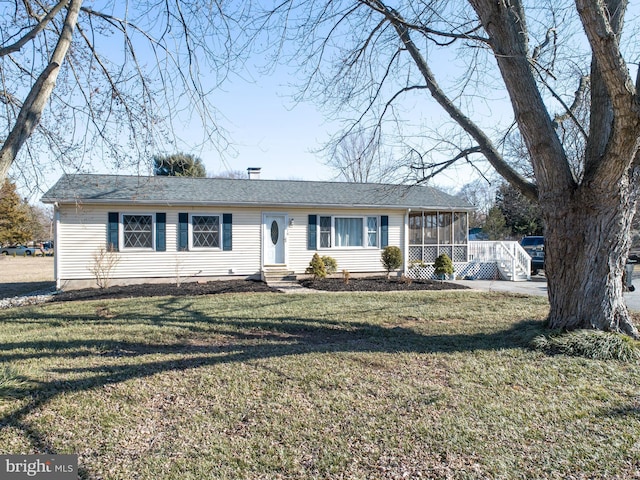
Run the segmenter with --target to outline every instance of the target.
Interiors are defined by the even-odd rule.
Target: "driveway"
[[[545,277],[541,275],[533,276],[531,281],[518,282],[514,282],[498,280],[462,280],[454,281],[453,283],[464,285],[477,290],[497,292],[509,292],[527,295],[547,296],[547,282]],[[637,289],[633,292],[625,292],[624,295],[628,309],[640,313],[640,270],[634,273],[634,285]]]

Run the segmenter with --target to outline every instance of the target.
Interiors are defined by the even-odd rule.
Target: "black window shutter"
[[[156,213],[156,251],[166,251],[166,213]]]
[[[308,215],[308,241],[307,250],[317,250],[317,215]]]
[[[119,241],[119,212],[109,212],[108,215],[107,242],[107,249],[114,251],[119,251],[118,239]]]
[[[386,215],[384,215],[380,217],[381,230],[381,235],[380,244],[381,248],[384,248],[388,246],[388,227],[389,217]]]
[[[188,251],[188,213],[179,213],[178,238],[178,251]]]
[[[228,251],[232,250],[232,214],[228,213],[227,214],[223,214],[222,243],[224,251]]]

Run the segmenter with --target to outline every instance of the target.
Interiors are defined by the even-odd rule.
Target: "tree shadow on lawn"
[[[55,448],[47,442],[46,433],[37,431],[25,417],[62,393],[86,391],[111,384],[149,377],[162,372],[187,370],[201,367],[313,353],[347,352],[414,353],[448,353],[525,348],[533,338],[543,332],[543,320],[526,320],[511,325],[506,329],[470,334],[422,333],[412,328],[420,319],[407,320],[404,324],[379,324],[322,318],[305,318],[271,315],[266,319],[241,318],[230,309],[206,313],[194,308],[194,304],[169,297],[159,303],[164,313],[141,318],[139,314],[119,314],[112,318],[96,317],[93,321],[85,315],[57,315],[35,309],[28,312],[30,321],[66,325],[76,322],[92,322],[116,326],[132,325],[137,321],[141,326],[183,326],[191,333],[172,342],[156,342],[95,339],[19,341],[0,344],[0,362],[7,362],[30,359],[40,360],[88,357],[118,357],[123,363],[67,368],[52,368],[50,372],[67,378],[39,382],[23,377],[24,384],[4,393],[10,397],[30,400],[22,407],[0,417],[0,428],[11,427],[24,431],[37,452],[55,454]],[[279,297],[259,306],[276,306],[280,303],[296,301],[295,297]],[[364,317],[375,309],[363,308],[361,313]],[[180,313],[180,318],[166,318],[172,313]],[[141,361],[141,356],[150,356],[149,361]],[[86,471],[80,473],[82,478],[89,476]]]

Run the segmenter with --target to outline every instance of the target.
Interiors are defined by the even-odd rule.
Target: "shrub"
[[[320,256],[316,252],[312,258],[307,269],[306,268],[306,273],[313,275],[313,279],[316,280],[324,279],[327,275],[327,270],[325,264]]]
[[[387,272],[387,278],[389,278],[391,271],[397,269],[401,267],[403,262],[402,257],[402,253],[399,247],[395,246],[388,246],[384,248],[381,254],[381,261],[384,267]]]
[[[337,261],[333,258],[329,256],[322,256],[321,259],[324,264],[326,272],[327,275],[331,275],[337,271]]]
[[[453,274],[454,270],[452,261],[449,256],[445,253],[444,253],[437,257],[434,263],[435,273],[438,278],[443,279],[445,276]]]
[[[595,330],[578,330],[567,333],[547,336],[541,335],[534,338],[531,342],[531,347],[549,354],[563,354],[571,356],[577,356],[600,360],[617,360],[627,362],[637,362],[640,358],[640,343],[625,335]]]
[[[95,279],[97,286],[101,289],[109,287],[111,279],[112,270],[116,267],[120,260],[117,252],[110,248],[102,247],[96,251],[93,256],[93,262],[89,268]]]
[[[348,285],[350,281],[350,273],[348,270],[344,269],[342,271],[343,284]]]

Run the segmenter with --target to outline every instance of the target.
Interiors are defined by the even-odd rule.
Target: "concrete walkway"
[[[320,290],[310,289],[302,286],[299,282],[295,281],[277,280],[279,281],[268,281],[267,284],[269,287],[274,288],[281,292],[289,294],[294,294],[317,293],[321,292]]]
[[[467,286],[472,289],[483,291],[520,293],[526,295],[547,296],[547,282],[545,277],[541,275],[533,276],[531,281],[518,282],[514,282],[498,280],[461,280],[451,282]],[[628,308],[633,311],[640,312],[640,272],[634,273],[634,285],[637,289],[633,292],[625,292],[624,297]]]
[[[459,280],[450,282],[463,285],[475,290],[493,292],[506,292],[517,293],[525,295],[547,296],[547,283],[546,278],[542,275],[533,276],[531,281],[519,282],[514,282],[499,280]],[[297,282],[291,281],[278,281],[276,282],[269,282],[269,286],[277,289],[282,292],[290,294],[309,293],[319,293],[319,290],[309,289],[302,286]],[[640,272],[634,273],[634,285],[637,289],[633,292],[625,292],[624,296],[627,306],[631,311],[640,312]]]

